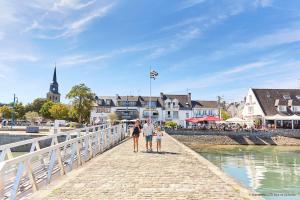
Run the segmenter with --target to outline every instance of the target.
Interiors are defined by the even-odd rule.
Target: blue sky
[[[21,102],[27,103],[38,97],[45,97],[51,81],[55,61],[57,66],[59,87],[64,102],[69,102],[63,98],[73,85],[83,82],[99,95],[149,95],[148,71],[150,66],[159,71],[159,78],[153,82],[153,94],[159,95],[159,92],[184,94],[188,91],[192,92],[193,99],[215,99],[219,95],[230,101],[243,99],[249,87],[270,88],[299,88],[300,50],[300,1],[296,0],[283,1],[267,0],[169,0],[162,1],[156,0],[41,0],[22,1],[15,0],[0,0],[0,102],[11,102],[14,92]]]

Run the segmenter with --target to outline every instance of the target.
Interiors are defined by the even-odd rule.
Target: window
[[[189,118],[189,113],[186,113],[186,118]]]
[[[249,95],[249,103],[252,104],[252,95]]]
[[[111,103],[110,99],[106,99],[106,105],[110,105]]]
[[[173,113],[173,117],[174,119],[178,119],[178,111],[174,111]]]
[[[173,107],[175,107],[175,102],[173,102]]]
[[[278,106],[278,111],[281,112],[286,112],[287,111],[287,107],[282,105]]]
[[[249,106],[248,109],[248,114],[253,114],[254,112],[254,108],[251,106]]]
[[[150,107],[157,107],[157,102],[155,101],[150,101],[152,102],[147,102],[147,105]]]
[[[282,97],[286,100],[290,100],[292,98],[288,95],[285,95]]]
[[[292,108],[293,112],[300,112],[300,106],[293,106]]]
[[[300,95],[296,95],[296,97],[299,101],[300,99]]]
[[[171,118],[171,112],[169,111],[167,111],[167,117],[170,118]]]

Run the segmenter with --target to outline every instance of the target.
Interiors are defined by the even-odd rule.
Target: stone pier
[[[47,188],[42,188],[29,199],[68,200],[117,199],[200,199],[259,199],[254,193],[241,185],[232,178],[222,172],[215,166],[205,159],[167,134],[165,134],[162,141],[162,153],[149,153],[145,152],[145,146],[144,138],[140,137],[139,152],[134,154],[131,139],[100,155],[78,169],[71,172],[57,180],[52,182]],[[156,150],[155,137],[154,140],[153,150]]]

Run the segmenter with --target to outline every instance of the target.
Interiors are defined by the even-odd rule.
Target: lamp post
[[[152,97],[152,90],[151,79],[154,79],[155,80],[158,75],[158,72],[154,71],[156,70],[151,70],[151,66],[150,69],[150,96],[149,103],[150,113],[150,117],[149,117],[151,121],[152,117],[152,106],[151,108],[152,101],[151,103]]]
[[[14,124],[14,116],[15,108],[15,104],[18,103],[18,99],[14,93],[13,103],[11,117],[11,130],[13,128]]]

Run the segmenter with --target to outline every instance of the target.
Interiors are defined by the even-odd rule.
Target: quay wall
[[[292,146],[300,146],[300,131],[286,131],[286,130],[270,132],[237,132],[215,131],[209,130],[205,131],[197,130],[191,131],[193,130],[167,130],[167,132],[175,138],[184,143],[195,144],[223,145],[269,145]]]

